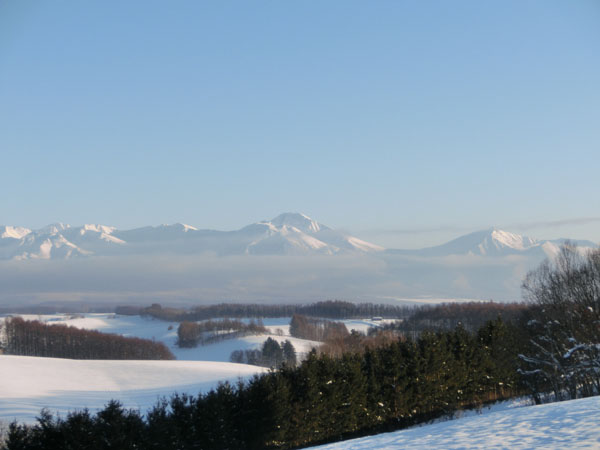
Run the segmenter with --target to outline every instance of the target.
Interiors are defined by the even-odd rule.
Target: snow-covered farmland
[[[216,361],[227,362],[233,350],[241,350],[258,349],[269,336],[280,343],[286,340],[290,340],[294,346],[300,359],[313,348],[319,346],[320,342],[289,337],[289,317],[277,318],[266,318],[262,321],[271,334],[245,336],[240,338],[226,340],[194,348],[179,348],[176,344],[178,322],[167,322],[147,317],[121,315],[110,313],[98,313],[96,314],[73,315],[67,314],[43,315],[19,315],[27,320],[38,320],[53,324],[63,324],[79,328],[118,334],[125,336],[132,336],[160,341],[169,347],[178,360],[199,361]],[[393,320],[374,321],[370,319],[350,319],[342,321],[348,329],[366,333],[369,328],[380,326]]]
[[[15,419],[27,422],[33,421],[43,407],[47,407],[50,411],[65,414],[70,410],[86,407],[93,411],[104,406],[111,399],[119,399],[127,408],[139,408],[143,413],[162,396],[170,396],[174,391],[195,394],[208,391],[222,381],[236,382],[240,378],[246,378],[266,370],[260,367],[222,362],[194,361],[115,361],[75,360],[1,355],[0,363],[0,420],[6,422]]]
[[[216,387],[219,381],[237,381],[239,377],[247,377],[266,370],[256,366],[229,363],[229,357],[234,350],[258,349],[269,336],[280,343],[288,339],[292,342],[300,359],[320,342],[289,337],[289,318],[263,319],[269,334],[247,336],[218,342],[194,348],[179,348],[176,344],[178,323],[158,320],[146,317],[118,315],[109,313],[77,315],[62,314],[48,315],[20,315],[27,320],[38,320],[53,324],[63,324],[79,328],[151,339],[165,343],[176,357],[178,361],[89,361],[0,355],[0,421],[14,420],[32,422],[43,407],[65,414],[70,410],[87,407],[92,410],[103,407],[109,399],[118,399],[127,407],[147,410],[162,396],[169,396],[175,391],[195,394]],[[371,326],[378,324],[366,319],[344,321],[348,328],[364,332]]]
[[[408,450],[435,449],[546,449],[600,449],[600,396],[577,400],[496,411],[404,430],[330,444],[312,448],[322,450],[355,450],[398,449]]]
[[[176,345],[178,322],[168,322],[147,317],[118,315],[111,313],[100,313],[96,314],[74,315],[65,314],[45,315],[19,315],[27,320],[37,320],[53,324],[63,324],[74,327],[149,339],[163,342],[171,350],[178,360],[195,361],[209,361],[228,362],[231,354],[234,350],[241,350],[258,349],[269,336],[279,342],[290,340],[294,346],[300,359],[314,347],[320,346],[320,342],[289,337],[289,326],[290,318],[269,318],[262,320],[265,326],[272,334],[253,335],[216,342],[209,345],[200,345],[194,348],[180,348]]]

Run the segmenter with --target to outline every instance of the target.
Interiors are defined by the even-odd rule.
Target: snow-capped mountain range
[[[94,255],[98,256],[158,253],[181,254],[249,255],[333,254],[358,252],[362,253],[381,252],[383,248],[329,228],[302,214],[294,213],[284,213],[271,220],[258,222],[235,231],[204,230],[183,224],[151,226],[128,230],[121,230],[105,225],[86,225],[74,227],[60,223],[52,224],[38,230],[12,226],[0,226],[0,259],[60,259]]]
[[[63,259],[75,257],[148,254],[164,253],[171,254],[258,255],[298,255],[321,254],[329,255],[355,253],[412,255],[425,257],[432,256],[462,255],[501,256],[516,254],[551,257],[557,253],[563,240],[542,241],[500,230],[494,228],[465,235],[440,246],[417,250],[400,250],[384,248],[325,226],[303,214],[295,213],[284,213],[272,219],[259,222],[234,231],[205,230],[182,224],[151,226],[128,230],[119,230],[114,227],[99,225],[70,226],[57,222],[36,231],[16,226],[0,226],[0,259]],[[578,245],[584,247],[597,247],[593,242],[579,240]]]

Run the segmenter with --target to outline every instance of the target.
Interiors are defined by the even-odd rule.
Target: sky
[[[202,228],[231,230],[290,211],[303,212],[320,222],[386,247],[415,248],[439,244],[463,234],[493,226],[540,238],[570,237],[600,242],[600,3],[596,1],[393,1],[217,2],[0,0],[0,224],[38,228],[53,222],[109,224],[123,229],[181,221]]]

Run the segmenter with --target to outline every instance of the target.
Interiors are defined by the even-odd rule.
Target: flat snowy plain
[[[401,449],[405,450],[440,449],[545,449],[600,449],[600,396],[589,398],[541,405],[506,409],[423,426],[315,447],[312,449],[329,450],[368,450]]]

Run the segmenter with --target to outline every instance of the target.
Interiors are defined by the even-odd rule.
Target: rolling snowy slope
[[[260,367],[222,362],[192,361],[111,361],[77,360],[0,355],[0,421],[9,422],[14,419],[25,422],[33,422],[42,408],[46,407],[52,412],[59,412],[64,415],[71,410],[87,407],[93,411],[104,406],[111,399],[120,400],[126,408],[139,408],[143,413],[162,396],[169,397],[174,391],[195,394],[215,388],[219,381],[237,382],[240,377],[245,378],[267,370]]]
[[[96,330],[106,333],[112,333],[130,337],[138,337],[163,342],[175,356],[177,360],[196,361],[229,362],[231,353],[235,350],[258,350],[269,337],[279,342],[290,340],[296,351],[298,358],[302,359],[313,347],[319,347],[320,342],[296,338],[289,336],[289,326],[290,318],[269,318],[262,321],[271,334],[252,335],[220,341],[204,346],[200,345],[194,348],[181,348],[176,345],[178,322],[167,322],[147,317],[121,315],[110,313],[92,313],[74,316],[67,314],[41,315],[18,315],[26,320],[37,320],[51,324],[62,324],[83,329]],[[361,329],[365,328],[364,323]]]
[[[589,398],[506,410],[418,427],[405,430],[336,443],[312,448],[323,450],[372,450],[395,449],[411,450],[434,449],[509,449],[513,450],[538,449],[550,450],[557,449],[600,449],[600,396]]]
[[[32,422],[43,407],[65,414],[70,410],[87,407],[92,410],[100,408],[111,399],[119,399],[127,408],[138,408],[144,411],[151,407],[160,396],[169,396],[174,392],[184,392],[194,394],[208,391],[222,381],[236,382],[240,377],[245,378],[268,370],[257,366],[228,363],[232,350],[258,349],[269,336],[280,342],[289,339],[294,346],[300,359],[312,348],[321,343],[287,336],[289,318],[265,319],[266,326],[273,334],[253,335],[218,342],[194,348],[180,348],[176,346],[178,324],[137,316],[127,316],[112,314],[90,314],[82,315],[56,314],[51,315],[19,315],[27,320],[37,320],[52,324],[60,324],[105,332],[156,340],[165,343],[176,356],[177,361],[91,361],[0,355],[0,415],[0,421],[10,422],[15,418],[21,421]]]

